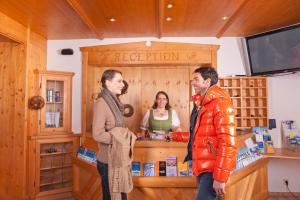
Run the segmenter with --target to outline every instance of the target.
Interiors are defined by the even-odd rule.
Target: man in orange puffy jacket
[[[218,81],[218,75],[214,68],[210,67],[200,67],[195,70],[193,74],[192,85],[196,93],[193,97],[194,104],[194,108],[191,114],[190,125],[190,137],[188,147],[188,153],[184,161],[192,160],[193,174],[197,177],[198,189],[196,199],[199,200],[216,200],[219,196],[223,196],[225,193],[225,184],[227,181],[231,171],[235,169],[236,159],[236,135],[234,114],[234,110],[228,93],[216,85]]]

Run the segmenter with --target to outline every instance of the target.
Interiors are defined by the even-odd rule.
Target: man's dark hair
[[[162,91],[158,91],[160,92],[157,92],[155,99],[155,101],[153,105],[152,106],[153,109],[155,109],[159,106],[158,105],[156,101],[159,95],[161,94],[165,96],[167,100],[167,103],[165,107],[166,110],[169,110],[171,107],[169,103],[169,98],[166,92]]]
[[[107,80],[112,80],[115,76],[115,74],[119,74],[123,75],[122,74],[120,71],[111,69],[107,69],[109,70],[105,70],[103,73],[101,78],[102,88],[107,88],[106,83],[105,85],[106,81]]]
[[[202,74],[201,75],[204,80],[207,80],[209,77],[211,80],[211,84],[210,86],[217,84],[218,80],[218,74],[214,68],[212,67],[200,67],[198,68],[193,72],[196,73]]]

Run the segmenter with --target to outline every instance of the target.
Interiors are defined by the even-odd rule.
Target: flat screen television
[[[300,23],[299,25],[284,28],[273,31],[251,36],[245,38],[246,42],[248,55],[251,75],[265,75],[278,73],[291,72],[300,70]]]

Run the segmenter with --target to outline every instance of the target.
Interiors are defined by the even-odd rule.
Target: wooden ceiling
[[[214,37],[235,36],[247,36],[295,24],[300,23],[300,0],[20,0],[0,0],[0,11],[48,39],[69,39],[96,38],[100,39],[107,38],[132,37],[203,37],[210,36]],[[173,19],[170,21],[166,20],[167,16]],[[168,8],[168,4],[172,4],[173,8]],[[113,22],[109,21],[112,17],[116,20]]]

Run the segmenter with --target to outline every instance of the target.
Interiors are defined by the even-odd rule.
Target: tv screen
[[[287,72],[300,70],[300,25],[296,25],[298,26],[289,27],[257,35],[246,37],[246,41],[249,61],[251,73],[251,75],[260,75]]]

